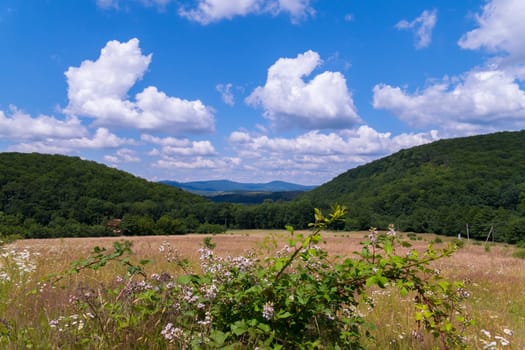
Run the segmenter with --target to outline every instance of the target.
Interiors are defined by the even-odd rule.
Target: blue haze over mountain
[[[299,191],[309,191],[317,186],[308,186],[281,181],[274,181],[266,183],[243,183],[226,180],[211,180],[209,181],[177,182],[178,181],[161,181],[161,183],[180,188],[187,191],[205,195],[214,195],[222,193],[235,192],[276,192]]]

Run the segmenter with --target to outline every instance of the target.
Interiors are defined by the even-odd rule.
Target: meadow
[[[126,266],[108,260],[107,265],[95,269],[78,267],[79,273],[62,273],[71,269],[72,263],[89,256],[95,247],[111,249],[113,243],[123,237],[79,238],[18,240],[0,247],[0,347],[8,349],[31,348],[41,349],[92,348],[105,348],[107,343],[95,342],[97,332],[105,332],[104,326],[89,328],[90,318],[99,317],[86,307],[81,314],[74,302],[80,293],[87,297],[90,292],[93,300],[109,297],[100,291],[103,286],[115,285],[116,281],[126,275]],[[507,245],[462,240],[459,249],[450,256],[432,262],[431,267],[448,280],[462,281],[463,298],[462,311],[473,324],[459,331],[468,349],[525,349],[525,260],[512,256],[517,248]],[[150,260],[144,267],[143,274],[150,279],[161,278],[163,271],[173,275],[189,271],[201,274],[199,261],[202,257],[203,240],[215,245],[214,254],[225,259],[229,256],[253,256],[264,257],[282,249],[290,235],[287,231],[236,230],[217,235],[150,236],[124,237],[132,243],[131,263],[137,264],[144,259]],[[388,285],[379,287],[372,284],[366,295],[367,303],[360,303],[358,312],[365,322],[362,326],[371,336],[363,336],[360,342],[364,349],[429,349],[443,347],[437,338],[418,330],[411,293],[405,294]],[[164,328],[152,321],[142,327],[122,325],[121,330],[131,329],[142,334],[121,336],[112,348],[182,348],[181,343],[172,341],[177,335],[174,326]],[[354,252],[362,250],[362,244],[369,232],[329,232],[323,232],[319,245],[329,253],[329,260],[338,257],[355,257]],[[397,233],[412,247],[398,247],[398,254],[403,255],[410,250],[424,251],[432,241],[437,249],[453,239],[429,234],[415,234]],[[103,308],[107,311],[118,304],[106,303]],[[146,335],[154,329],[163,329],[162,333]],[[173,263],[183,261],[185,266]],[[152,311],[145,308],[144,313]]]

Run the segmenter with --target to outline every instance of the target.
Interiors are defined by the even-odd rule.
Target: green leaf
[[[210,334],[210,339],[214,342],[214,346],[222,347],[229,335],[221,331],[214,329]]]
[[[293,316],[290,312],[282,310],[281,310],[277,313],[276,318],[279,319],[288,318]]]
[[[230,328],[233,333],[237,336],[239,336],[247,332],[248,330],[248,326],[247,326],[245,321],[243,320],[239,320],[241,321],[236,321],[236,322],[230,325]]]
[[[260,323],[257,325],[257,329],[258,328],[264,332],[267,333],[271,331],[271,327],[268,324]]]
[[[386,276],[379,275],[375,275],[373,276],[368,278],[366,282],[366,286],[369,287],[374,286],[372,285],[377,285],[381,288],[385,288],[386,283],[388,282],[388,278],[384,277]]]
[[[393,248],[392,241],[390,239],[386,239],[384,243],[383,248],[386,254],[391,255],[393,252]]]

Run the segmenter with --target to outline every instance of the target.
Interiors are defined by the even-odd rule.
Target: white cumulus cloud
[[[428,47],[430,45],[432,38],[432,32],[435,25],[437,21],[437,10],[433,9],[435,10],[429,11],[427,10],[423,11],[421,15],[412,21],[402,20],[395,25],[396,29],[405,29],[413,31],[414,35],[414,44],[417,49]]]
[[[32,142],[24,142],[10,146],[9,151],[26,152],[30,152],[69,154],[74,153],[82,149],[101,149],[116,148],[126,144],[135,144],[134,140],[121,138],[112,133],[108,130],[104,128],[98,128],[93,136],[76,137],[63,139],[51,137]]]
[[[137,156],[136,151],[133,150],[128,148],[123,148],[118,150],[117,150],[114,155],[108,155],[104,156],[104,159],[108,162],[113,164],[126,163],[132,163],[139,162],[141,161],[140,157]]]
[[[175,133],[194,132],[209,132],[214,130],[214,121],[213,110],[205,105],[199,100],[190,101],[176,97],[170,97],[153,86],[148,87],[136,94],[135,101],[129,99],[127,93],[134,84],[142,78],[150,63],[152,55],[143,55],[140,48],[138,39],[134,38],[124,43],[116,41],[109,41],[101,51],[99,58],[95,61],[87,60],[81,63],[80,67],[70,67],[65,74],[67,78],[69,104],[63,111],[69,115],[80,115],[95,118],[95,125],[129,127],[144,130],[156,130],[171,131]]]
[[[263,135],[253,135],[245,131],[235,131],[230,134],[229,142],[243,162],[237,171],[247,173],[251,171],[256,171],[261,178],[292,178],[301,183],[312,183],[312,178],[325,181],[350,168],[370,161],[378,157],[388,155],[401,149],[423,144],[440,139],[437,130],[423,133],[405,133],[394,136],[390,133],[381,133],[368,126],[363,125],[357,128],[341,130],[337,132],[323,133],[319,131],[311,131],[292,138],[277,137],[273,138]]]
[[[49,138],[58,138],[60,139],[87,135],[87,130],[76,117],[67,118],[66,120],[60,120],[50,116],[42,115],[37,117],[33,117],[21,111],[14,106],[10,106],[10,114],[6,114],[0,109],[0,138],[7,138],[15,140],[35,140]]]
[[[483,8],[482,14],[476,17],[479,27],[463,35],[458,43],[463,49],[477,49],[484,48],[492,52],[498,53],[502,52],[510,54],[513,58],[516,56],[521,59],[525,58],[525,42],[523,39],[523,33],[525,33],[525,22],[523,18],[525,14],[525,1],[521,0],[490,0]]]
[[[273,125],[279,128],[297,127],[307,129],[324,129],[331,128],[335,129],[349,127],[361,122],[354,105],[352,95],[347,87],[345,78],[341,73],[326,71],[315,76],[309,82],[303,79],[310,75],[322,62],[318,53],[310,50],[293,58],[281,58],[269,68],[266,84],[257,88],[245,99],[249,105],[256,106],[261,105],[264,109],[264,116],[271,121]]]
[[[161,146],[160,155],[169,156],[182,156],[186,157],[197,156],[214,156],[218,154],[211,142],[207,140],[199,141],[192,141],[188,139],[180,139],[172,137],[168,137],[162,138],[146,134],[141,135],[141,140],[150,143],[156,144]]]
[[[251,14],[257,14],[270,13],[274,15],[282,13],[288,13],[294,23],[309,16],[315,14],[313,9],[309,4],[311,0],[196,0],[193,7],[180,7],[179,14],[188,19],[199,23],[205,25],[225,19],[231,19],[237,16],[245,16]]]
[[[195,179],[196,173],[191,171],[202,169],[207,170],[216,170],[219,174],[223,174],[222,177],[226,176],[227,174],[231,174],[232,169],[238,166],[240,159],[233,157],[211,158],[207,158],[199,156],[188,159],[189,158],[178,158],[166,156],[152,164],[153,166],[158,168],[183,170],[189,170],[190,178]],[[210,178],[211,173],[207,171],[198,174],[201,174],[207,178]]]
[[[460,77],[452,78],[445,78],[440,81],[429,86],[423,90],[411,93],[400,88],[384,84],[376,85],[373,90],[374,94],[373,103],[374,108],[389,110],[402,120],[413,126],[420,127],[435,126],[441,128],[451,135],[470,134],[495,131],[511,126],[516,129],[525,127],[525,92],[521,89],[514,76],[502,70],[494,69],[474,69]]]
[[[491,0],[486,3],[481,14],[476,16],[478,27],[462,36],[458,43],[462,48],[475,50],[484,48],[495,54],[481,67],[476,67],[458,76],[448,77],[432,82],[423,89],[410,92],[399,87],[386,84],[379,84],[374,87],[373,104],[375,108],[386,109],[410,125],[418,127],[436,126],[440,128],[445,136],[457,136],[493,132],[501,130],[513,130],[525,128],[525,91],[522,84],[525,79],[525,42],[520,38],[525,30],[525,23],[522,19],[525,8],[525,2],[520,0]]]

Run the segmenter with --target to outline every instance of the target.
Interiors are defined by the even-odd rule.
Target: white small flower
[[[214,284],[211,285],[205,289],[204,294],[205,298],[212,299],[213,299],[216,297],[218,290],[217,286]]]
[[[491,337],[491,333],[488,331],[484,329],[481,329],[480,333],[481,332],[486,337],[490,339]]]
[[[172,323],[168,323],[165,327],[161,332],[161,335],[163,335],[165,339],[171,342],[177,338],[179,338],[183,335],[183,331],[179,328],[174,327]]]
[[[203,320],[198,321],[198,324],[201,325],[205,326],[211,324],[212,320],[211,314],[210,312],[206,312],[205,315],[205,319]]]
[[[493,338],[500,341],[498,342],[500,342],[502,346],[507,346],[511,343],[507,339],[500,336],[496,336]]]
[[[513,335],[513,331],[507,328],[504,328],[503,331],[506,335],[511,336]]]
[[[268,320],[272,319],[275,311],[273,305],[274,307],[273,302],[266,302],[264,306],[263,307],[263,312],[262,314],[263,318],[267,319]]]
[[[496,350],[497,348],[496,349],[497,343],[494,341],[491,342],[487,344],[482,348],[485,350]]]

